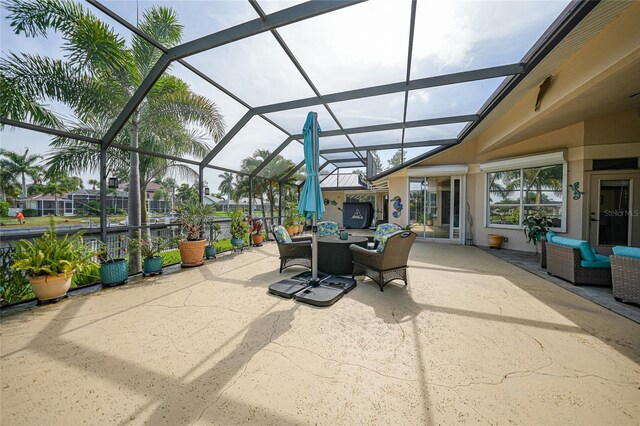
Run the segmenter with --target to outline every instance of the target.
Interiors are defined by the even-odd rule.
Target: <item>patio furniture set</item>
[[[409,253],[416,236],[415,232],[403,230],[399,225],[385,223],[378,226],[373,237],[369,237],[349,235],[345,239],[341,238],[341,233],[336,222],[325,221],[318,223],[318,270],[324,274],[357,276],[366,275],[376,282],[382,292],[385,285],[396,279],[402,280],[407,285],[407,279],[406,270]],[[280,272],[287,267],[298,265],[311,268],[312,250],[311,237],[291,238],[284,227],[278,226],[272,230],[278,246],[280,257]]]
[[[553,231],[547,233],[542,255],[541,266],[546,267],[548,274],[560,277],[574,284],[606,286],[611,286],[615,300],[622,302],[640,304],[640,248],[620,246],[613,247],[611,256],[606,256],[598,253],[587,241],[557,236]]]

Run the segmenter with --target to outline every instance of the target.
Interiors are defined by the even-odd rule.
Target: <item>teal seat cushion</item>
[[[580,265],[585,268],[611,268],[611,265],[609,257],[604,255],[595,254],[596,260],[594,261],[581,260]]]
[[[276,226],[273,231],[275,236],[278,243],[283,244],[291,243],[292,241],[286,229],[282,226]]]
[[[638,247],[616,246],[611,250],[613,250],[613,254],[618,256],[622,256],[640,259],[640,248]]]
[[[322,221],[317,224],[318,230],[318,237],[321,237],[333,235],[338,235],[339,231],[338,225],[336,222],[328,221]]]
[[[596,262],[596,256],[588,242],[584,240],[578,240],[570,238],[555,236],[552,243],[578,249],[580,252],[581,259],[592,262]]]
[[[388,237],[398,231],[403,229],[399,226],[394,224],[386,223],[387,224],[382,224],[378,226],[374,234],[374,241],[378,243],[377,248],[377,252],[381,253],[385,251],[384,250]]]
[[[546,235],[546,241],[549,242],[553,243],[553,239],[558,235],[556,233],[552,231],[548,231]]]

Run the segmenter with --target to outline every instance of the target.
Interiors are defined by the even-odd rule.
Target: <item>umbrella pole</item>
[[[317,174],[319,166],[318,143],[318,134],[317,130],[318,126],[317,117],[317,112],[312,112],[313,120],[312,132],[313,150],[313,192],[314,190],[316,200],[315,205],[318,206],[318,197],[319,195],[317,190],[318,180]],[[312,284],[316,284],[318,281],[318,253],[317,230],[317,219],[318,215],[317,210],[313,212],[312,231]]]

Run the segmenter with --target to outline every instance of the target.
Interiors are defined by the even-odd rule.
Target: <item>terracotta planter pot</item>
[[[495,248],[500,249],[504,239],[504,236],[496,234],[488,234],[489,243],[489,247],[491,248]]]
[[[55,276],[47,276],[29,277],[33,291],[39,300],[49,300],[58,298],[64,296],[70,288],[72,276],[66,279],[63,273]]]
[[[298,226],[297,224],[297,233],[300,234],[302,233],[303,229],[303,225],[299,224]]]
[[[297,228],[294,226],[289,226],[287,229],[289,236],[294,236],[296,232]]]
[[[258,245],[262,244],[263,240],[263,235],[261,234],[255,234],[253,235],[252,236],[253,243],[254,245]]]
[[[204,263],[204,252],[206,244],[206,240],[202,239],[202,240],[193,241],[189,241],[185,240],[179,242],[179,248],[181,259],[181,265],[184,267],[190,267],[199,266]]]

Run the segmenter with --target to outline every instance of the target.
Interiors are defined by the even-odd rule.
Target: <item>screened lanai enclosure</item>
[[[530,2],[522,3],[454,1],[230,1],[5,1],[2,7],[2,148],[17,151],[27,149],[58,158],[46,164],[68,174],[96,172],[100,238],[106,241],[110,232],[109,207],[118,204],[109,187],[130,180],[129,203],[135,202],[137,179],[151,181],[176,169],[197,180],[198,197],[202,202],[224,173],[245,179],[249,213],[256,209],[256,195],[269,186],[274,223],[282,222],[282,191],[297,193],[305,179],[301,129],[308,111],[316,111],[322,131],[320,142],[320,170],[325,174],[360,171],[370,191],[385,192],[385,188],[370,185],[375,180],[461,142],[597,2]],[[142,212],[130,212],[118,231],[155,227]],[[79,42],[91,31],[97,39],[93,46]],[[129,174],[115,173],[125,164]],[[149,175],[139,178],[141,164]]]

